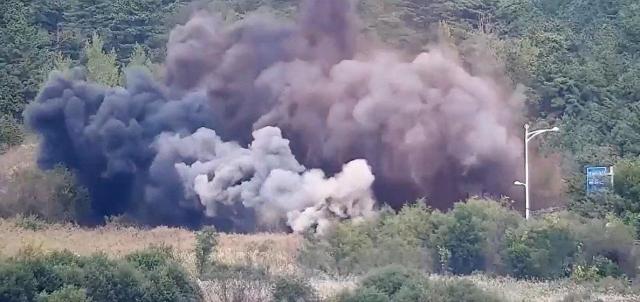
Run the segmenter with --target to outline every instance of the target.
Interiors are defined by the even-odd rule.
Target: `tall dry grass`
[[[34,246],[46,251],[67,249],[80,255],[88,255],[99,252],[115,257],[121,257],[134,251],[143,249],[151,245],[161,245],[170,246],[179,258],[191,272],[195,270],[195,261],[193,252],[195,241],[195,234],[189,230],[178,228],[159,227],[146,230],[129,227],[108,226],[95,228],[85,228],[69,225],[52,224],[41,230],[35,231],[22,228],[17,224],[15,219],[0,219],[0,255],[9,256],[16,255],[23,247]],[[297,236],[285,234],[264,234],[244,235],[221,234],[215,257],[219,261],[226,264],[252,264],[262,266],[270,272],[276,274],[285,273],[290,274],[298,272],[295,260],[298,246],[301,239]]]

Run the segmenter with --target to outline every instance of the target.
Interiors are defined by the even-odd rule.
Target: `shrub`
[[[295,277],[280,277],[275,280],[273,287],[273,300],[276,302],[308,302],[319,301],[314,288],[305,280]]]
[[[621,277],[623,274],[620,266],[615,263],[610,259],[600,255],[593,258],[593,266],[597,269],[599,277]]]
[[[0,153],[4,152],[11,147],[22,143],[24,139],[24,133],[22,128],[20,124],[16,119],[9,115],[3,114],[0,117]]]
[[[139,301],[143,302],[168,301],[202,301],[199,289],[189,277],[185,270],[173,261],[154,250],[139,252],[135,255],[125,257],[132,262],[125,260],[111,260],[102,255],[83,257],[74,255],[69,252],[58,252],[47,254],[27,251],[19,257],[8,259],[0,263],[0,301],[64,301],[92,301],[96,302]]]
[[[273,283],[272,276],[265,270],[259,267],[253,266],[226,265],[218,263],[209,266],[199,278],[203,281],[204,287],[208,296],[207,300],[227,302],[242,301],[252,302],[253,301],[266,301],[270,299],[273,288]]]
[[[338,295],[334,300],[337,302],[389,302],[390,300],[388,296],[380,292],[373,288],[361,287],[352,292],[344,292]]]
[[[452,302],[462,301],[467,302],[498,302],[504,300],[493,294],[483,290],[478,287],[470,281],[462,280],[451,280],[445,281],[432,282],[429,287],[429,298],[425,301]]]
[[[570,222],[562,217],[557,215],[550,215],[541,220],[531,220],[526,224],[510,233],[507,239],[507,247],[504,253],[509,271],[514,276],[520,278],[554,278],[567,276],[570,271],[570,267],[573,260],[572,258],[578,250],[578,244],[571,230]]]
[[[353,273],[365,273],[369,267],[370,255],[373,249],[374,243],[369,229],[375,227],[367,223],[355,223],[352,221],[346,221],[336,225],[328,234],[322,235],[309,235],[299,257],[300,262],[304,265],[314,268],[322,269],[329,273],[335,273],[343,275]],[[323,262],[319,261],[322,258]]]
[[[88,302],[93,301],[87,297],[86,290],[78,288],[74,286],[65,286],[49,294],[45,293],[41,293],[36,300],[39,302]]]
[[[499,256],[504,246],[507,230],[515,228],[522,222],[521,216],[514,211],[504,208],[500,203],[490,200],[473,198],[464,203],[457,203],[449,213],[434,213],[433,221],[435,230],[429,243],[432,248],[432,254],[437,255],[439,260],[439,269],[443,271],[450,271],[457,274],[468,274],[476,270],[482,270],[492,272],[504,271],[503,259]]]
[[[418,204],[404,207],[398,214],[385,212],[381,214],[380,218],[357,222],[347,221],[337,224],[334,228],[324,235],[307,235],[298,259],[303,266],[328,272],[343,275],[365,273],[372,268],[381,267],[392,264],[401,264],[427,268],[431,266],[430,256],[422,247],[424,240],[429,237],[431,226],[430,220],[431,212],[422,204]]]
[[[402,289],[405,284],[409,284],[412,280],[423,277],[418,272],[399,266],[394,265],[375,270],[370,273],[361,281],[361,285],[365,287],[373,288],[387,296],[392,297]]]
[[[15,224],[16,226],[22,228],[26,230],[37,231],[45,229],[47,227],[47,223],[41,219],[34,215],[25,216],[21,214],[19,214],[14,218]]]
[[[169,246],[162,245],[156,246],[155,245],[143,250],[134,252],[126,256],[125,257],[126,261],[134,265],[134,267],[142,269],[146,271],[150,271],[160,267],[165,266],[171,261],[175,260],[172,248]]]
[[[619,161],[616,166],[614,185],[615,192],[625,199],[635,201],[640,200],[640,160],[636,158],[632,159],[627,159]],[[625,206],[618,209],[618,211],[629,211],[635,213],[640,212],[640,207],[636,201],[628,204]]]
[[[591,294],[585,291],[576,291],[578,292],[573,292],[569,293],[565,296],[563,298],[560,302],[602,302],[602,301],[598,299],[598,300],[592,298]]]
[[[0,301],[33,301],[36,294],[37,286],[36,280],[33,272],[29,270],[22,265],[18,265],[10,263],[0,263]]]
[[[74,222],[85,223],[89,221],[90,207],[90,202],[87,190],[78,185],[73,174],[65,168],[58,167],[49,171],[42,171],[34,168],[18,171],[10,180],[0,206],[0,216],[7,217],[21,215],[25,217],[34,216],[49,222]]]
[[[389,237],[398,238],[410,245],[417,246],[421,245],[433,231],[434,226],[432,225],[431,218],[431,212],[425,205],[424,200],[419,200],[413,205],[409,205],[402,208],[397,215],[386,215],[382,217],[380,224],[380,230],[377,232],[383,237]]]
[[[633,227],[626,225],[617,218],[610,217],[606,220],[600,219],[586,219],[574,216],[566,217],[574,221],[572,228],[576,238],[580,244],[580,259],[576,260],[592,265],[598,269],[599,275],[603,277],[608,276],[618,277],[624,273],[628,276],[633,277],[637,274],[637,268],[640,263],[640,259],[635,244],[635,231]]]
[[[595,281],[599,279],[600,277],[599,273],[598,268],[594,266],[582,265],[575,265],[572,271],[571,278],[576,281]]]
[[[214,227],[208,226],[196,234],[196,244],[194,254],[195,252],[196,270],[198,275],[202,275],[208,266],[211,265],[211,255],[215,249],[216,245],[217,245],[218,235]]]
[[[85,259],[82,270],[82,283],[88,294],[94,301],[140,301],[144,295],[142,280],[143,278],[142,274],[126,263],[108,259],[105,255],[96,255]]]
[[[548,214],[526,221],[516,212],[506,208],[496,201],[472,198],[465,203],[457,203],[450,212],[431,211],[422,205],[407,206],[397,214],[384,212],[374,219],[357,222],[347,221],[335,225],[333,229],[321,236],[307,234],[299,259],[303,266],[343,275],[350,274],[362,274],[371,269],[396,264],[427,271],[431,268],[444,273],[467,274],[477,271],[511,275],[518,278],[539,278],[548,279],[572,276],[578,279],[591,279],[596,271],[597,278],[608,276],[635,276],[640,263],[640,249],[635,246],[635,230],[615,217],[604,219],[590,219],[566,212]]]
[[[502,301],[496,296],[482,290],[469,281],[454,280],[442,281],[432,281],[422,274],[416,271],[397,266],[390,266],[372,272],[360,282],[358,286],[354,291],[342,293],[337,296],[335,300],[341,302],[378,301],[403,302],[485,302]]]
[[[369,269],[394,264],[416,267],[427,271],[434,268],[439,271],[460,274],[468,274],[476,270],[483,270],[493,272],[502,272],[506,270],[500,252],[504,247],[507,230],[518,227],[523,220],[518,213],[505,208],[495,201],[473,198],[464,203],[457,203],[449,213],[429,210],[420,200],[414,205],[406,206],[396,214],[385,212],[378,218],[358,223],[344,222],[337,225],[329,232],[323,236],[308,236],[300,255],[299,261],[305,266],[341,275],[366,273]]]
[[[436,231],[435,238],[432,242],[441,249],[445,249],[448,256],[447,263],[449,269],[456,274],[468,274],[476,270],[482,269],[484,264],[484,259],[482,253],[485,243],[482,237],[481,225],[473,219],[473,215],[468,208],[459,207],[454,209],[451,215],[445,215],[442,226]]]

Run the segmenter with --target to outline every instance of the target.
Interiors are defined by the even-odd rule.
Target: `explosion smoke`
[[[224,229],[248,231],[285,221],[295,232],[317,225],[320,231],[333,220],[373,215],[374,197],[396,207],[423,195],[436,207],[446,207],[468,194],[509,195],[521,158],[521,143],[516,133],[510,133],[517,121],[520,99],[491,77],[469,74],[456,57],[439,47],[406,61],[398,52],[376,48],[357,32],[357,19],[347,0],[309,0],[303,5],[298,23],[286,23],[262,16],[252,16],[229,26],[204,13],[197,13],[185,24],[174,29],[169,38],[165,84],[157,84],[147,75],[136,70],[128,72],[126,89],[101,87],[87,82],[79,75],[53,75],[37,99],[26,111],[26,122],[43,136],[40,164],[46,168],[61,163],[77,171],[78,176],[89,189],[97,216],[127,212],[148,223],[194,225],[211,222]]]

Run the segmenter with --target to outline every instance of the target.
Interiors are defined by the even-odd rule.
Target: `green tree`
[[[87,42],[84,50],[87,58],[86,68],[87,68],[89,79],[98,83],[109,86],[118,86],[120,79],[120,70],[116,59],[116,55],[114,51],[107,53],[103,50],[104,43],[101,37],[94,33],[90,42]]]
[[[0,2],[0,114],[6,114],[19,117],[24,105],[35,98],[40,84],[46,76],[43,71],[48,70],[47,66],[50,61],[50,54],[47,48],[49,44],[46,34],[30,23],[32,11],[19,0],[8,0]]]
[[[167,17],[176,11],[182,1],[174,0],[72,0],[70,7],[65,14],[68,23],[65,28],[76,32],[85,39],[89,38],[95,33],[101,36],[107,49],[113,49],[120,64],[127,64],[137,44],[141,45],[147,52],[151,52],[154,57],[161,57],[164,51],[164,47],[169,29],[165,26]]]

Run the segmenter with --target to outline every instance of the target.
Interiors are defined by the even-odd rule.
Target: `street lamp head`
[[[525,186],[525,184],[519,181],[514,181],[514,185],[521,186]]]
[[[560,128],[559,127],[555,127],[550,130],[554,132],[559,132],[560,130]]]

